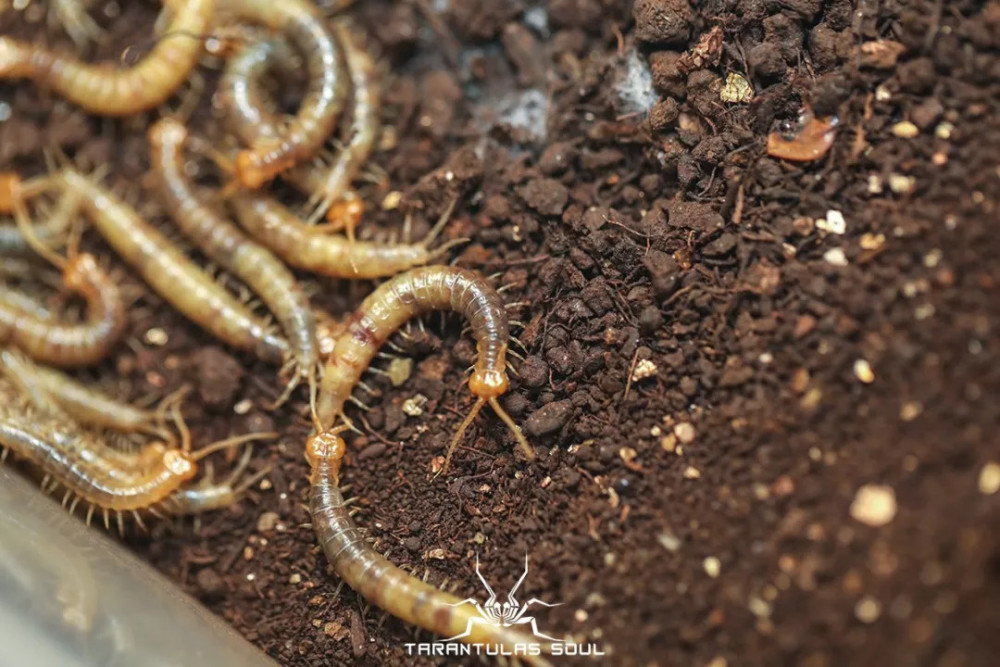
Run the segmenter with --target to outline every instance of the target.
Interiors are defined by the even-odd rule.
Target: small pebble
[[[274,512],[264,512],[259,516],[256,526],[257,532],[268,532],[274,530],[275,527],[280,519],[280,516]]]
[[[673,433],[682,444],[689,444],[694,441],[696,434],[694,426],[688,422],[681,422],[674,426]]]
[[[866,384],[871,384],[875,379],[875,375],[869,362],[864,359],[859,359],[854,362],[853,371],[857,379]]]
[[[858,522],[874,527],[882,527],[891,522],[895,516],[897,509],[896,497],[894,491],[891,487],[880,485],[865,485],[858,490],[850,507],[850,515]]]
[[[831,265],[840,267],[844,267],[848,265],[848,261],[845,253],[842,248],[833,248],[824,253],[823,257],[826,262]]]
[[[644,359],[637,362],[632,374],[632,381],[637,382],[656,375],[658,371],[656,364],[650,360]]]
[[[687,479],[699,479],[701,476],[701,472],[696,468],[692,466],[688,466],[684,471],[683,476]]]
[[[988,462],[982,469],[979,476],[978,485],[979,491],[985,495],[992,495],[1000,491],[1000,464],[993,462]]]
[[[907,121],[903,121],[895,124],[892,128],[892,132],[896,137],[908,139],[914,138],[918,136],[920,132],[919,128],[914,123]]]
[[[706,574],[713,579],[719,576],[721,569],[721,564],[718,558],[714,557],[706,557],[703,562],[703,567]]]
[[[857,603],[855,607],[855,616],[862,622],[868,624],[874,623],[879,617],[881,613],[881,605],[879,601],[870,596],[863,596]]]

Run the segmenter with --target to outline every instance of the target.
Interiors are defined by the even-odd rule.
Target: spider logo
[[[477,553],[476,560],[476,573],[489,594],[488,600],[482,605],[472,597],[449,605],[454,607],[464,604],[473,604],[481,618],[470,618],[464,633],[438,641],[449,642],[468,636],[472,631],[473,625],[477,623],[509,627],[515,625],[530,624],[533,635],[556,643],[562,643],[563,640],[543,634],[539,631],[535,617],[525,615],[531,605],[536,603],[548,607],[558,606],[563,603],[550,604],[536,598],[532,598],[522,604],[515,598],[515,594],[524,581],[528,573],[528,554],[525,555],[525,570],[503,603],[497,601],[497,595],[480,572],[479,558]]]

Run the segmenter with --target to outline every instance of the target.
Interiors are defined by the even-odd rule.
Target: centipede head
[[[341,426],[332,429],[321,431],[309,437],[306,442],[305,453],[306,459],[314,473],[321,464],[330,464],[333,468],[334,479],[339,485],[339,473],[343,457],[346,453],[346,443],[339,434],[347,427]]]
[[[506,392],[509,388],[509,380],[505,371],[496,369],[481,369],[477,368],[470,379],[469,384],[470,391],[477,396],[477,400],[467,416],[457,429],[449,447],[444,464],[438,474],[446,472],[449,468],[451,459],[468,427],[485,404],[489,404],[493,410],[509,429],[528,460],[535,460],[535,453],[519,428],[499,403],[498,397]]]
[[[97,260],[94,256],[88,253],[81,253],[67,260],[63,273],[63,283],[69,290],[78,291],[91,282],[91,277],[100,270]]]
[[[188,136],[188,132],[184,124],[175,118],[165,117],[152,125],[148,131],[147,136],[150,145],[156,150],[165,145],[182,146],[186,141]]]
[[[186,481],[194,477],[197,473],[197,465],[192,456],[188,453],[178,449],[170,449],[163,453],[163,463],[166,469],[173,475],[183,481]]]
[[[20,176],[14,172],[4,172],[0,174],[0,212],[9,213],[13,211],[15,201],[20,197],[20,187],[22,182]]]

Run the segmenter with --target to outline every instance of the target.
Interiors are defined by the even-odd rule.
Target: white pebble
[[[879,527],[884,526],[891,522],[897,513],[897,505],[894,491],[891,487],[875,484],[863,486],[858,490],[850,507],[850,515],[857,521],[873,527]]]

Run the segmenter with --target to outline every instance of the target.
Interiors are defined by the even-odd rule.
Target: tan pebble
[[[627,463],[633,462],[637,457],[637,452],[634,448],[630,447],[621,447],[618,452],[621,459]]]
[[[916,125],[909,121],[902,121],[892,126],[892,133],[897,137],[907,139],[915,138],[920,134],[920,130]]]
[[[673,433],[669,433],[660,440],[660,445],[663,450],[670,453],[674,453],[676,449],[677,438]]]
[[[892,487],[872,484],[861,487],[857,492],[850,508],[850,515],[858,522],[875,527],[885,526],[894,519],[897,509],[896,497]]]
[[[886,239],[885,235],[880,233],[877,234],[867,233],[862,235],[860,242],[860,247],[865,250],[879,250],[884,246]]]
[[[688,422],[681,422],[674,427],[674,433],[679,441],[684,444],[690,444],[695,438],[696,434],[694,426]]]
[[[297,585],[297,584],[301,583],[302,579],[301,574],[297,573],[293,573],[289,578],[289,583],[293,585]]]
[[[1000,464],[993,462],[988,462],[982,469],[979,476],[978,485],[979,491],[985,495],[992,495],[1000,491]]]
[[[900,418],[904,421],[908,422],[914,420],[922,413],[923,407],[921,403],[913,401],[902,404],[900,411]]]
[[[658,371],[656,364],[650,360],[644,359],[637,363],[633,371],[631,378],[634,383],[656,375]]]
[[[721,569],[721,564],[718,558],[714,557],[706,557],[703,562],[703,566],[704,570],[709,577],[716,578],[719,576]]]
[[[864,359],[859,359],[854,362],[853,368],[854,374],[857,378],[857,379],[866,384],[872,383],[875,379],[875,375],[869,362]]]
[[[881,614],[881,605],[879,601],[870,596],[864,596],[859,600],[855,606],[855,616],[862,622],[868,624],[874,623],[878,619]]]
[[[256,526],[257,532],[268,532],[274,529],[281,517],[275,512],[264,512],[259,517]]]
[[[696,468],[692,466],[688,466],[684,471],[683,476],[687,479],[699,479],[701,476],[701,472]]]

